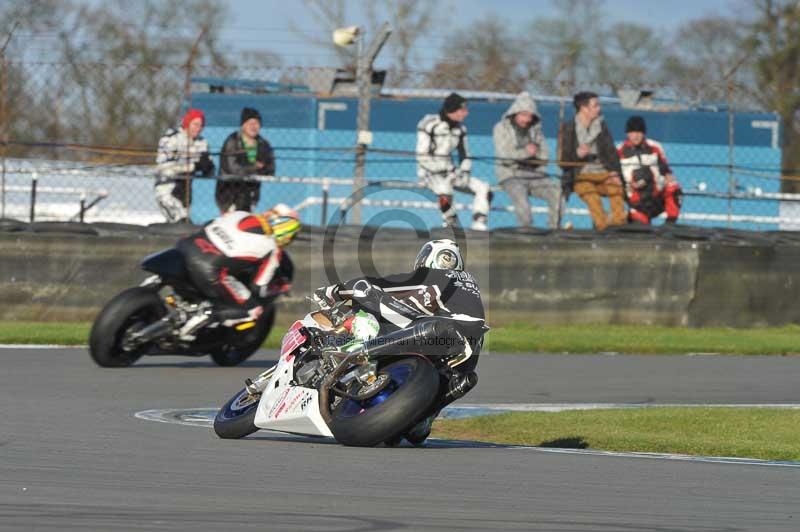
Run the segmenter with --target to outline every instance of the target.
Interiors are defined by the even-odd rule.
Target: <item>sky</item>
[[[223,28],[222,38],[237,47],[265,49],[280,55],[287,66],[331,65],[331,55],[320,48],[309,45],[297,32],[291,29],[291,25],[326,39],[327,33],[320,29],[308,15],[307,9],[301,1],[249,0],[227,0],[230,18]],[[692,19],[719,13],[729,14],[746,6],[745,0],[607,0],[604,4],[609,22],[632,21],[652,26],[657,31],[670,32]],[[555,14],[554,2],[550,0],[434,0],[444,5],[443,11],[449,14],[438,36],[420,44],[417,51],[422,62],[431,64],[437,52],[430,49],[432,44],[441,43],[444,35],[450,34],[451,27],[464,27],[492,15],[510,21],[520,28],[539,16],[551,16]],[[346,0],[351,25],[366,24],[366,16],[359,12],[363,3],[358,0]],[[580,24],[580,14],[576,14],[576,24]]]

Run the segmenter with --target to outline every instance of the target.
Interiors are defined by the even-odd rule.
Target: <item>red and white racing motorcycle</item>
[[[378,321],[365,311],[355,311],[344,302],[334,308],[313,312],[293,324],[282,339],[279,363],[251,380],[220,409],[214,421],[214,430],[220,438],[240,438],[262,429],[305,435],[333,437],[342,444],[355,446],[396,445],[404,437],[412,444],[421,444],[427,434],[418,440],[408,431],[422,420],[436,413],[443,406],[461,397],[477,383],[476,373],[461,375],[453,369],[470,357],[472,352],[468,346],[453,350],[452,355],[425,356],[425,345],[430,345],[432,339],[461,338],[452,326],[434,318],[418,321],[413,327],[378,337]]]

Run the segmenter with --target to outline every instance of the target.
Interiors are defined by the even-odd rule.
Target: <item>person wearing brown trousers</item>
[[[576,111],[575,118],[561,125],[561,141],[560,160],[563,171],[562,184],[565,196],[574,191],[586,203],[596,230],[601,231],[609,226],[624,225],[627,220],[624,201],[624,190],[622,186],[620,161],[611,134],[601,114],[601,108],[597,94],[590,92],[579,92],[574,97],[573,101]],[[611,211],[610,216],[604,210],[601,197],[608,197]]]

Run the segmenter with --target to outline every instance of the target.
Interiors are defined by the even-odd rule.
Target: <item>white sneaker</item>
[[[477,231],[487,231],[488,227],[485,221],[479,220],[475,220],[472,224],[471,229]]]

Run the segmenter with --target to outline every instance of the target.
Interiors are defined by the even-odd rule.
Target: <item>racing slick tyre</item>
[[[254,327],[243,331],[238,331],[234,328],[230,328],[231,341],[227,343],[219,350],[210,353],[211,358],[217,365],[225,367],[236,366],[250,357],[259,349],[266,339],[274,324],[275,316],[275,307],[269,307],[259,319]]]
[[[126,367],[131,365],[141,356],[146,345],[132,351],[125,351],[122,347],[123,336],[126,332],[135,328],[141,329],[161,318],[165,313],[159,298],[153,290],[143,287],[135,287],[126,290],[117,295],[101,310],[92,327],[89,339],[89,352],[92,359],[101,367]]]
[[[336,440],[346,446],[374,446],[384,442],[392,442],[419,421],[420,417],[430,410],[438,396],[440,382],[438,372],[426,358],[419,356],[410,356],[396,361],[379,369],[379,374],[387,374],[392,382],[374,396],[362,401],[350,399],[341,399],[332,409],[329,427]]]
[[[254,421],[260,397],[249,394],[246,389],[243,389],[235,395],[219,410],[215,418],[213,427],[215,432],[220,438],[227,439],[238,439],[244,437],[257,431]]]

